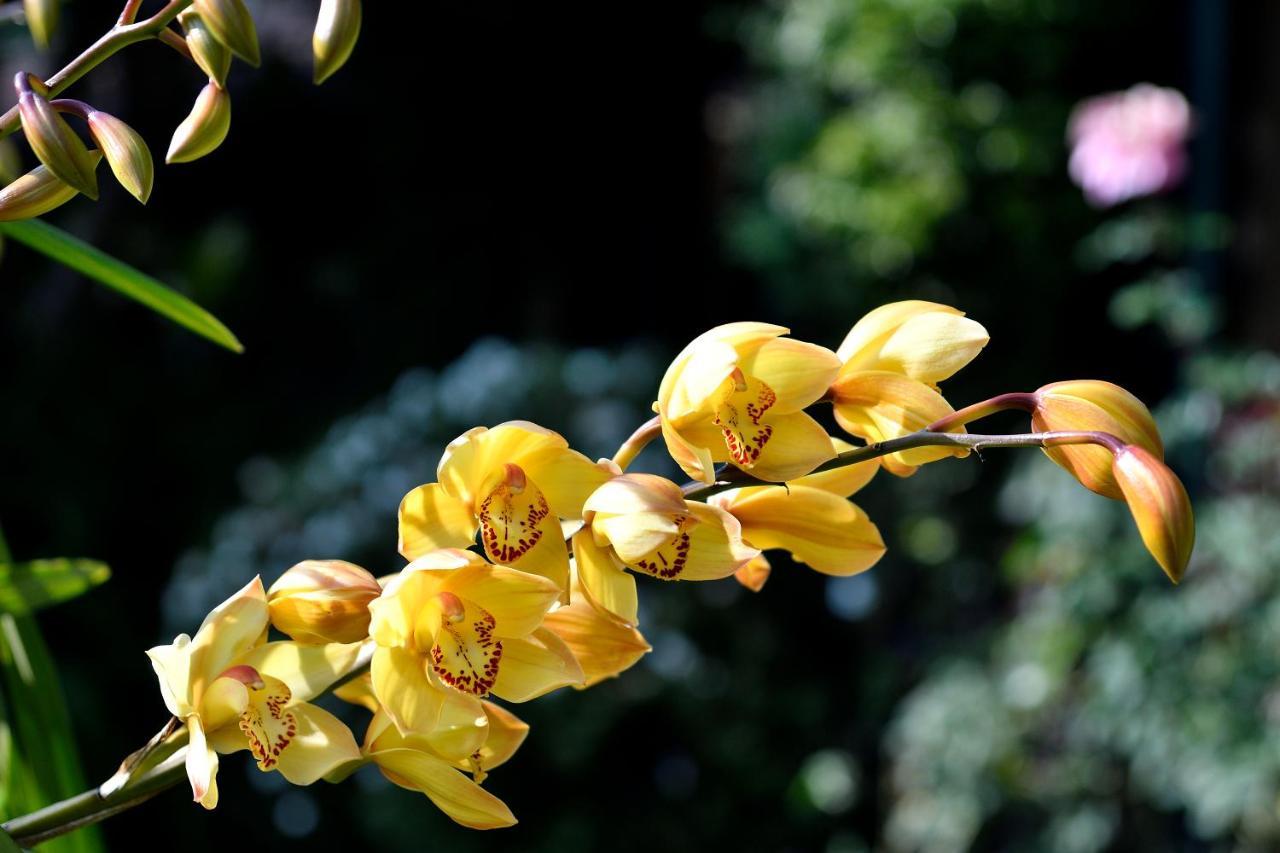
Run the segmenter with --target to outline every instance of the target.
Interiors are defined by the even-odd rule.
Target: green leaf
[[[11,837],[2,831],[0,831],[0,853],[22,853],[21,848],[13,841]]]
[[[0,614],[0,724],[0,742],[6,749],[0,756],[0,784],[4,784],[5,818],[21,815],[82,792],[86,786],[76,751],[70,717],[54,663],[33,616]],[[105,849],[97,827],[88,827],[41,844],[41,853],[104,853]],[[0,560],[8,564],[11,558],[2,532],[0,532]],[[8,849],[0,841],[0,853]]]
[[[84,559],[57,558],[18,563],[0,563],[0,610],[16,614],[24,614],[72,599],[109,579],[112,573],[105,563]]]
[[[233,333],[211,314],[189,299],[165,285],[66,232],[40,220],[32,219],[0,223],[0,232],[55,260],[144,305],[175,323],[237,353],[243,351],[243,347]]]

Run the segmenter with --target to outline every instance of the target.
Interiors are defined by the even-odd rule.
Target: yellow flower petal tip
[[[1142,447],[1157,459],[1163,459],[1163,445],[1156,425],[1148,409],[1138,398],[1119,386],[1100,380],[1075,380],[1052,383],[1036,390],[1031,426],[1037,431],[1093,431],[1111,434],[1127,444]],[[1112,453],[1106,448],[1094,445],[1062,445],[1045,449],[1045,453],[1057,464],[1069,472],[1084,486],[1094,492],[1115,499],[1122,499],[1121,490],[1112,473]]]
[[[1127,444],[1114,455],[1113,474],[1133,517],[1145,546],[1173,582],[1177,583],[1182,579],[1194,546],[1195,532],[1193,511],[1186,489],[1176,475],[1161,461],[1143,447]]]

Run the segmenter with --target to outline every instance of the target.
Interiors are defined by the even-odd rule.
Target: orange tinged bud
[[[256,30],[252,16],[242,0],[195,0],[193,6],[195,10],[206,23],[214,36],[234,53],[249,64],[256,67],[260,64],[260,54]]]
[[[322,0],[313,37],[314,71],[314,83],[319,84],[329,77],[345,64],[354,49],[360,31],[362,15],[361,0]]]
[[[103,112],[94,110],[88,114],[87,120],[91,134],[105,155],[110,167],[120,184],[144,205],[148,200],[154,184],[154,165],[149,149],[141,136],[122,120]]]
[[[372,575],[356,565],[338,560],[312,560],[298,563],[283,574],[268,590],[268,603],[271,622],[279,630],[301,643],[352,643],[367,637],[370,621],[369,604],[381,594],[381,587]]]
[[[180,15],[179,19],[184,29],[186,41],[194,61],[206,74],[220,86],[224,87],[231,63],[232,55],[230,49],[214,35],[208,25],[194,9],[189,9]]]
[[[35,155],[55,176],[78,191],[93,199],[98,199],[98,188],[96,176],[96,162],[83,142],[55,110],[45,97],[32,89],[25,73],[19,72],[16,85],[19,92],[19,110],[24,134]]]
[[[1175,584],[1180,581],[1191,556],[1195,535],[1193,512],[1188,495],[1182,483],[1166,465],[1143,447],[1127,444],[1114,455],[1113,475],[1136,523],[1142,539],[1148,550]]]
[[[194,161],[214,151],[224,140],[229,130],[231,115],[230,98],[226,91],[211,80],[200,93],[190,114],[175,131],[165,161],[170,164]]]
[[[1158,460],[1163,459],[1163,445],[1153,418],[1145,405],[1125,389],[1108,382],[1097,380],[1078,380],[1053,383],[1035,391],[1035,407],[1032,413],[1033,428],[1037,431],[1084,431],[1109,433],[1125,443],[1143,448]],[[1112,473],[1112,454],[1106,447],[1081,444],[1045,447],[1045,453],[1090,490],[1113,499],[1122,499],[1122,493]]]
[[[77,191],[53,175],[45,166],[41,165],[0,190],[0,222],[34,218],[58,207],[78,195]],[[91,155],[95,164],[101,159],[102,153],[94,150]]]
[[[755,557],[741,567],[733,575],[740,585],[753,592],[761,592],[771,573],[771,564],[763,554]]]

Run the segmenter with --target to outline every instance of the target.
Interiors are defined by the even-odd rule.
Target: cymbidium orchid
[[[574,686],[583,690],[606,679],[615,677],[632,666],[651,650],[651,646],[634,626],[621,621],[597,607],[584,595],[575,594],[573,604],[558,607],[545,617],[544,626],[555,634],[569,647],[582,668],[585,682]]]
[[[438,465],[438,482],[416,487],[405,496],[399,510],[399,551],[409,561],[439,548],[466,548],[475,542],[477,531],[486,554],[493,562],[549,578],[568,596],[568,553],[558,519],[579,519],[587,496],[610,477],[610,473],[571,449],[560,435],[531,423],[514,421],[488,429],[478,426],[449,443]]]
[[[584,504],[584,526],[572,537],[577,575],[585,595],[599,608],[630,625],[638,623],[638,601],[634,578],[626,569],[664,580],[711,580],[728,577],[761,552],[743,543],[740,525],[735,518],[718,507],[684,499],[681,489],[669,480],[650,474],[628,474],[615,477],[595,491]]]
[[[842,364],[831,390],[836,420],[844,430],[873,444],[917,432],[954,411],[938,390],[938,384],[969,363],[990,340],[984,328],[952,306],[914,300],[887,304],[868,313],[854,325],[836,352]],[[899,476],[911,475],[919,465],[953,455],[964,456],[968,451],[961,448],[922,447],[882,456],[882,465]]]
[[[543,618],[560,595],[560,587],[545,578],[503,566],[488,565],[477,553],[443,548],[418,557],[387,584],[381,597],[371,604],[370,636],[377,645],[371,661],[372,686],[376,696],[402,734],[425,733],[435,729],[443,715],[458,707],[473,719],[480,715],[479,699],[491,693],[513,702],[526,701],[561,686],[583,682],[583,673],[570,651],[554,633],[542,627]]]
[[[785,337],[789,329],[764,323],[740,322],[716,327],[697,338],[671,363],[662,380],[656,406],[668,452],[689,476],[708,484],[714,480],[715,462],[728,462],[764,481],[782,481],[801,476],[833,456],[825,429],[803,410],[826,394],[840,367],[836,355],[826,348]]]
[[[344,675],[356,661],[360,644],[303,645],[291,642],[264,643],[268,628],[268,606],[261,580],[257,577],[210,613],[193,638],[182,634],[172,644],[148,650],[168,710],[186,725],[189,735],[186,769],[195,800],[210,810],[218,803],[218,754],[250,749],[261,770],[277,770],[294,784],[309,785],[345,762],[359,758],[360,752],[349,729],[332,714],[306,701]]]

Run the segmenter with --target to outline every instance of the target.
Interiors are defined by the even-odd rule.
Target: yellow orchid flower
[[[986,329],[950,306],[914,300],[891,303],[871,311],[855,324],[837,351],[841,366],[831,390],[835,416],[842,429],[873,444],[915,432],[954,412],[938,391],[938,384],[972,360],[989,340]],[[950,456],[965,456],[968,450],[926,446],[881,457],[883,466],[895,474],[908,477],[921,464]]]
[[[489,429],[477,426],[449,444],[438,465],[438,482],[416,487],[405,496],[399,510],[399,552],[409,561],[440,548],[464,548],[473,545],[478,531],[486,554],[495,563],[547,577],[568,593],[568,552],[557,518],[580,519],[584,500],[611,475],[569,447],[559,434],[528,422],[511,421]]]
[[[803,410],[826,394],[840,367],[836,355],[823,347],[784,337],[789,329],[761,323],[741,322],[718,326],[693,340],[670,365],[661,382],[656,408],[669,453],[689,476],[706,483],[714,482],[714,463],[727,461],[763,480],[784,481],[804,474],[831,457],[830,443],[822,426]]]
[[[378,644],[371,661],[372,690],[402,734],[423,733],[436,729],[442,717],[456,711],[473,719],[480,715],[479,698],[492,693],[510,701],[523,702],[562,686],[583,682],[583,672],[564,642],[541,626],[545,614],[560,595],[560,589],[546,578],[502,566],[489,565],[476,553],[455,549],[439,549],[419,557],[388,583],[380,598],[371,603],[370,637]]]
[[[629,625],[638,624],[638,602],[634,578],[625,568],[665,580],[709,580],[727,577],[760,553],[743,543],[739,522],[720,508],[702,503],[685,501],[679,486],[668,480],[650,474],[629,474],[616,477],[593,492],[584,506],[584,527],[572,537],[577,575],[585,596],[602,610]]]
[[[264,643],[268,628],[268,603],[260,578],[256,578],[210,613],[193,638],[183,633],[172,644],[148,650],[168,710],[186,725],[190,736],[185,765],[195,800],[210,810],[216,806],[218,755],[249,748],[262,771],[277,770],[294,784],[308,785],[360,754],[351,732],[336,717],[306,701],[348,672],[355,663],[361,644],[304,645],[292,642]]]
[[[878,468],[876,460],[869,461],[807,476],[781,486],[763,486],[735,489],[712,496],[708,501],[724,510],[740,522],[744,541],[750,545],[765,550],[777,549],[789,551],[795,560],[825,574],[839,576],[856,574],[871,568],[887,550],[877,527],[864,512],[847,498],[866,484]],[[748,564],[738,582],[756,591],[763,586],[770,572],[770,564]],[[837,453],[852,447],[837,439],[831,439]]]

